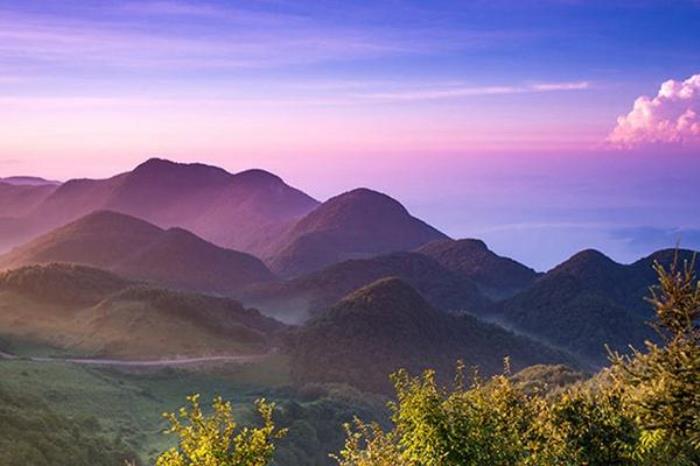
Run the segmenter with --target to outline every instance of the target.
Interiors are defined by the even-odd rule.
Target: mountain
[[[479,366],[481,375],[497,373],[503,369],[503,357],[510,356],[512,367],[519,369],[535,363],[565,361],[565,356],[531,340],[516,336],[496,326],[484,323],[470,316],[456,316],[440,312],[427,303],[419,293],[403,281],[388,277],[352,293],[297,331],[291,340],[292,374],[299,383],[313,382],[349,383],[361,389],[376,392],[393,393],[388,374],[404,367],[414,373],[429,368],[435,368],[443,381],[453,376],[456,361],[461,358],[468,367]]]
[[[461,274],[475,282],[484,294],[494,299],[501,299],[509,297],[529,287],[538,276],[537,272],[509,258],[499,256],[490,250],[483,241],[475,239],[464,239],[458,240],[445,239],[429,242],[415,251],[433,258],[447,269]]]
[[[26,215],[35,209],[58,188],[54,185],[39,185],[19,184],[9,183],[0,178],[0,218],[5,217],[18,217]]]
[[[672,250],[660,251],[629,265],[619,264],[596,250],[584,250],[540,277],[530,288],[500,304],[497,312],[502,322],[516,330],[538,337],[581,356],[596,364],[607,363],[606,343],[614,350],[625,352],[630,344],[641,349],[645,340],[654,338],[655,332],[645,323],[653,317],[653,310],[643,299],[649,295],[649,287],[657,284],[657,277],[651,265],[657,260],[666,265],[671,263],[675,254]],[[682,260],[691,258],[694,252],[681,250],[677,253]]]
[[[43,178],[31,176],[12,176],[10,177],[0,178],[0,183],[21,186],[56,186],[61,184],[59,181],[49,180]]]
[[[440,310],[456,313],[480,313],[490,305],[490,301],[483,296],[475,284],[464,276],[446,269],[430,257],[420,254],[408,252],[400,252],[366,259],[349,260],[329,266],[319,271],[291,279],[285,282],[274,282],[252,286],[236,294],[237,298],[248,305],[259,309],[263,312],[287,323],[299,323],[326,309],[347,294],[383,278],[398,277],[413,287],[432,305]]]
[[[60,186],[22,218],[26,238],[65,224],[97,210],[113,210],[140,218],[155,224],[162,228],[181,227],[221,246],[252,252],[260,241],[272,232],[280,230],[318,205],[317,201],[284,183],[279,177],[260,170],[251,170],[233,174],[219,168],[202,164],[182,164],[160,159],[150,159],[131,171],[103,180],[78,179],[68,181]]]
[[[200,291],[227,293],[254,283],[273,280],[274,276],[260,260],[248,254],[218,247],[184,230],[177,228],[166,230],[134,217],[110,211],[98,211],[48,233],[0,257],[0,267],[11,268],[32,264],[42,264],[54,262],[68,262],[106,269],[132,278],[154,282],[178,288]]]
[[[87,267],[67,264],[51,264],[40,266],[31,266],[0,273],[0,334],[48,345],[78,354],[120,358],[153,359],[181,356],[193,357],[220,354],[257,353],[269,350],[277,332],[283,330],[283,325],[252,310],[247,310],[234,300],[154,288],[126,280],[111,273]]]
[[[283,276],[292,276],[304,274],[347,259],[365,258],[380,254],[399,251],[410,250],[435,239],[447,239],[446,235],[411,215],[399,202],[384,194],[367,189],[361,188],[333,197],[319,206],[292,226],[277,242],[268,255],[271,259],[268,262],[273,271]]]

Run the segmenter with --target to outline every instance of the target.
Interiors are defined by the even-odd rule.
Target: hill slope
[[[220,245],[251,252],[260,236],[271,229],[281,228],[310,211],[319,203],[300,191],[288,186],[280,178],[259,169],[233,174],[219,168],[202,164],[182,164],[160,159],[150,159],[131,171],[103,180],[78,179],[68,181],[60,186],[22,219],[28,234],[38,234],[75,220],[96,210],[112,210],[138,217],[164,228],[177,227],[184,228]]]
[[[281,320],[290,323],[299,323],[320,312],[325,310],[347,294],[383,278],[392,277],[400,278],[413,287],[432,305],[441,310],[456,313],[480,313],[491,304],[480,292],[473,282],[459,274],[447,270],[432,259],[421,254],[406,252],[401,252],[365,259],[348,260],[309,274],[286,281],[257,285],[244,290],[237,296],[241,301]]]
[[[234,300],[153,288],[130,282],[108,272],[81,266],[62,264],[52,264],[43,266],[33,266],[0,273],[0,331],[2,335],[34,341],[81,354],[120,358],[157,359],[170,357],[263,352],[270,348],[273,334],[284,326],[254,311],[245,309]]]
[[[667,265],[673,261],[674,250],[660,251],[631,265],[618,264],[598,251],[586,250],[575,255],[540,278],[532,287],[501,304],[499,313],[504,322],[521,331],[537,336],[582,356],[597,364],[604,364],[607,360],[606,344],[615,350],[626,351],[631,344],[640,349],[645,339],[653,338],[655,334],[645,321],[652,317],[651,310],[644,298],[649,295],[649,287],[656,284],[657,280],[652,265],[656,259]],[[690,259],[692,251],[679,251],[681,259]]]
[[[488,375],[502,370],[504,356],[511,356],[513,367],[520,368],[536,363],[562,361],[566,358],[544,346],[468,316],[454,316],[435,310],[413,288],[396,278],[380,280],[349,295],[330,309],[301,328],[293,338],[292,349],[293,376],[300,382],[340,382],[349,383],[365,390],[390,393],[392,388],[387,375],[402,367],[414,372],[434,367],[443,378],[452,377],[457,359],[463,359],[467,366],[479,365],[481,374]]]
[[[461,274],[477,283],[482,292],[495,299],[502,299],[513,295],[527,288],[534,282],[538,275],[534,270],[519,263],[509,258],[498,256],[489,249],[483,241],[472,239],[452,240],[446,239],[433,241],[417,249],[416,252],[426,255],[433,258],[447,269]]]
[[[383,194],[363,188],[341,194],[325,202],[300,220],[286,232],[271,250],[269,264],[274,271],[284,276],[292,276],[310,272],[331,264],[349,259],[364,258],[384,253],[409,250],[436,239],[447,239],[446,235],[413,216],[397,201]]]
[[[28,214],[35,209],[57,189],[56,185],[44,184],[45,185],[17,184],[0,180],[0,217],[20,217]]]
[[[100,211],[88,215],[74,222],[50,232],[0,258],[0,268],[14,268],[25,265],[58,262],[66,262],[82,264],[109,270],[134,278],[157,282],[179,288],[202,291],[228,292],[254,283],[272,280],[273,276],[263,263],[251,255],[218,247],[190,233],[180,229],[163,230],[149,223],[127,215],[108,211]]]

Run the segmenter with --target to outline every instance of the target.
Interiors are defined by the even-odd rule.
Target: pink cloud
[[[696,74],[684,81],[668,80],[662,84],[656,97],[641,96],[635,100],[632,110],[626,115],[618,117],[616,126],[608,137],[608,142],[620,148],[629,148],[652,144],[670,144],[681,145],[700,144],[700,74]]]

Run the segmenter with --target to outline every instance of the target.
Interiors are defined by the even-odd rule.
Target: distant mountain
[[[545,274],[530,288],[502,303],[498,313],[503,322],[517,330],[538,337],[581,356],[596,364],[603,364],[607,361],[606,344],[614,350],[627,351],[630,344],[642,349],[645,339],[654,338],[654,331],[645,323],[654,316],[651,307],[643,299],[649,295],[649,287],[658,283],[652,266],[655,260],[667,265],[671,263],[675,254],[672,250],[660,251],[631,265],[618,264],[598,251],[584,250]],[[683,250],[678,252],[681,259],[691,259],[693,252]]]
[[[490,250],[483,241],[474,239],[466,239],[458,240],[445,239],[433,241],[420,247],[415,251],[431,257],[449,270],[457,272],[474,281],[479,287],[483,293],[494,299],[501,299],[509,297],[529,287],[538,276],[537,272],[509,258],[499,256]]]
[[[344,260],[370,257],[375,255],[392,252],[410,250],[435,239],[447,239],[446,235],[411,215],[399,202],[384,194],[367,189],[361,188],[333,197],[319,206],[292,226],[271,249],[267,256],[272,257],[268,262],[274,272],[284,276],[294,276],[304,274]]]
[[[440,310],[456,313],[480,313],[490,305],[490,301],[483,296],[475,284],[464,276],[446,269],[430,257],[420,254],[408,252],[401,252],[365,259],[350,260],[329,266],[321,270],[286,281],[255,285],[240,292],[237,296],[242,302],[259,309],[263,312],[287,323],[299,323],[326,309],[347,294],[372,283],[382,278],[397,277],[414,287],[427,301]]]
[[[0,178],[0,183],[3,183],[20,186],[57,186],[61,184],[59,181],[49,180],[43,178],[31,176],[12,176],[10,177]]]
[[[112,210],[138,217],[164,228],[179,227],[189,230],[221,246],[254,252],[256,245],[273,232],[283,229],[291,222],[312,210],[319,203],[300,191],[285,184],[280,178],[261,170],[253,170],[232,174],[222,169],[202,164],[182,164],[160,159],[150,159],[131,171],[103,180],[76,179],[61,185],[22,219],[25,230],[33,234],[39,234],[77,219],[96,210]]]
[[[183,289],[227,293],[255,283],[273,280],[274,276],[260,260],[248,254],[218,247],[182,229],[164,230],[140,219],[111,211],[98,211],[60,228],[54,230],[0,257],[0,268],[14,268],[25,265],[58,262],[76,263],[106,269],[132,278],[154,282]]]
[[[510,333],[496,326],[483,323],[470,316],[454,316],[438,311],[428,304],[417,291],[399,279],[389,278],[380,280],[349,295],[331,308],[303,326],[292,338],[291,347],[293,375],[298,382],[331,382],[348,383],[367,391],[392,393],[392,387],[387,375],[402,367],[415,373],[427,368],[435,368],[443,381],[453,376],[456,361],[462,358],[468,367],[478,365],[483,376],[503,370],[503,357],[510,356],[513,367],[519,369],[535,363],[565,361],[564,356],[542,345]]]
[[[31,266],[0,273],[0,334],[28,340],[67,350],[75,354],[120,358],[153,359],[173,357],[265,352],[270,348],[277,332],[283,330],[283,325],[261,315],[257,311],[244,309],[239,303],[230,299],[158,289],[131,282],[107,272],[82,266],[63,264],[51,264],[42,266]]]
[[[0,218],[5,217],[20,217],[26,215],[35,209],[57,189],[57,186],[48,184],[42,185],[19,184],[9,183],[4,179],[0,179]]]

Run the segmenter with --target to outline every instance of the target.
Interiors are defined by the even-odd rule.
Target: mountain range
[[[510,333],[496,326],[484,323],[471,316],[455,316],[436,310],[411,286],[396,278],[386,278],[377,281],[348,295],[300,329],[294,336],[291,353],[293,377],[300,383],[312,381],[348,383],[368,391],[391,393],[393,388],[387,375],[401,368],[417,373],[429,368],[435,369],[443,382],[454,376],[456,360],[462,360],[467,367],[478,367],[481,375],[487,376],[504,370],[504,357],[509,356],[513,367],[519,369],[537,363],[571,362],[571,358],[540,343]]]
[[[644,299],[650,295],[649,288],[657,283],[656,274],[652,266],[656,263],[669,267],[677,257],[680,262],[692,263],[695,252],[687,250],[669,250],[658,251],[630,265],[619,264],[598,251],[585,250],[573,256],[538,279],[531,287],[515,296],[498,304],[491,317],[509,327],[544,340],[581,356],[594,364],[604,364],[608,357],[606,344],[613,350],[627,352],[629,344],[642,349],[645,340],[654,338],[655,333],[647,323],[654,316],[651,307]]]
[[[693,251],[662,250],[631,264],[619,264],[597,251],[584,250],[544,274],[497,254],[479,239],[453,239],[414,216],[393,197],[361,187],[320,202],[264,170],[249,170],[234,174],[216,167],[151,159],[130,171],[102,180],[71,180],[61,184],[42,180],[10,178],[0,182],[0,248],[14,247],[0,257],[4,280],[16,287],[18,276],[26,289],[0,291],[0,300],[9,299],[4,327],[22,328],[25,336],[49,334],[45,321],[57,326],[55,344],[79,345],[78,330],[86,333],[85,347],[116,354],[125,351],[117,339],[113,346],[105,344],[113,333],[98,327],[126,329],[135,322],[163,330],[176,309],[173,331],[179,332],[196,319],[220,323],[228,311],[239,318],[245,306],[257,308],[267,317],[251,312],[289,336],[289,348],[297,381],[347,381],[375,391],[385,389],[378,372],[399,363],[418,369],[426,362],[447,371],[458,356],[492,371],[500,369],[500,358],[511,351],[515,362],[530,363],[575,359],[585,367],[601,366],[607,360],[606,346],[624,352],[630,344],[639,347],[654,334],[646,323],[653,315],[644,298],[657,279],[652,264],[692,259]],[[334,354],[352,367],[371,361],[371,353],[387,355],[385,363],[365,381],[329,366],[323,353]],[[190,347],[204,352],[210,329],[203,323],[194,330]],[[76,299],[69,313],[61,302],[41,300],[55,289]],[[255,332],[264,334],[257,348],[268,345],[267,332],[254,326]],[[297,326],[294,331],[268,317]],[[212,337],[215,349],[223,344],[219,336]],[[63,316],[67,323],[62,327],[55,316]],[[409,346],[414,337],[422,350]],[[344,328],[357,330],[355,340]],[[334,340],[345,348],[331,348]],[[349,347],[358,354],[343,354]],[[177,350],[187,352],[184,342]]]
[[[61,184],[59,181],[52,180],[48,180],[40,177],[28,176],[12,176],[10,177],[0,178],[0,183],[21,186],[57,186]]]
[[[383,278],[390,277],[398,277],[416,289],[434,307],[450,313],[483,313],[491,304],[490,300],[482,295],[475,283],[461,274],[447,269],[429,256],[413,252],[400,252],[364,259],[347,260],[327,267],[321,270],[285,281],[254,285],[237,293],[236,297],[245,303],[288,323],[299,323],[321,312],[347,294]]]
[[[540,275],[532,269],[509,258],[499,256],[489,249],[483,241],[476,239],[463,239],[459,240],[443,239],[433,241],[418,248],[416,252],[426,255],[434,259],[448,270],[458,273],[475,283],[483,294],[495,300],[507,298],[529,287]]]
[[[134,279],[149,281],[181,289],[224,293],[231,292],[253,283],[272,281],[275,277],[261,261],[252,255],[218,247],[181,228],[162,229],[143,220],[127,215],[109,211],[97,211],[37,238],[5,255],[0,257],[0,268],[15,268],[26,265],[65,262],[86,265],[112,271]]]
[[[278,177],[262,170],[250,170],[234,174],[219,168],[202,164],[182,164],[160,159],[150,159],[131,171],[102,180],[80,179],[69,180],[53,190],[45,199],[23,216],[21,223],[26,235],[41,233],[79,218],[97,210],[111,210],[139,217],[163,228],[182,227],[222,246],[253,252],[257,243],[270,232],[280,228],[288,222],[307,213],[319,204],[311,197],[287,185]]]
[[[64,264],[50,264],[39,266],[30,266],[0,273],[0,326],[3,335],[48,345],[76,354],[115,358],[156,359],[186,355],[190,357],[264,352],[271,348],[275,334],[283,329],[282,325],[252,310],[245,309],[237,302],[231,299],[160,289],[124,279],[111,273],[83,266]]]
[[[164,229],[183,228],[219,246],[253,254],[264,260],[274,272],[282,276],[301,275],[345,259],[368,257],[378,254],[412,249],[432,240],[447,238],[444,234],[409,214],[399,202],[384,194],[366,189],[357,189],[332,198],[322,204],[269,172],[255,169],[232,174],[220,168],[197,163],[185,164],[159,159],[150,159],[130,171],[105,179],[73,179],[60,185],[20,186],[0,183],[0,219],[0,250],[15,247],[37,236],[99,210],[108,210],[134,216]]]

